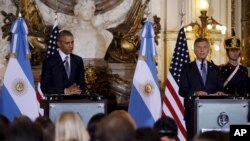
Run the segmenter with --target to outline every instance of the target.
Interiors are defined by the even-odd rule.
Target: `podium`
[[[247,99],[234,99],[236,98],[228,99],[216,99],[204,98],[206,99],[199,98],[195,98],[193,99],[187,99],[190,110],[191,108],[191,112],[193,127],[194,127],[192,133],[197,134],[201,132],[212,130],[214,130],[229,131],[230,125],[239,124],[247,124],[247,116],[249,108],[249,100]]]
[[[65,100],[65,97],[61,99],[54,99],[42,100],[41,103],[41,108],[45,109],[44,110],[44,116],[46,116],[50,118],[54,123],[59,114],[65,111],[71,111],[79,113],[83,119],[85,126],[87,125],[89,121],[92,116],[98,113],[107,113],[107,104],[106,100],[92,100],[84,98],[84,99],[78,98],[80,97],[74,98],[66,98]]]

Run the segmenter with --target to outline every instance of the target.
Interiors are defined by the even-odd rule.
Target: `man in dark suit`
[[[227,38],[224,43],[227,54],[229,60],[227,64],[220,66],[223,79],[224,83],[224,92],[230,95],[235,96],[247,97],[250,93],[250,91],[249,86],[250,88],[249,81],[248,72],[247,68],[242,65],[240,65],[239,61],[241,49],[240,51],[240,39],[235,36],[233,36],[228,38]]]
[[[193,126],[190,108],[188,103],[187,100],[190,96],[198,96],[217,95],[219,96],[226,95],[222,92],[223,88],[223,83],[222,78],[220,74],[219,68],[214,64],[206,60],[206,58],[209,52],[210,46],[208,40],[205,38],[197,38],[194,43],[194,52],[196,56],[196,60],[183,66],[179,87],[179,94],[186,99],[184,99],[185,113],[184,117],[185,119],[188,137],[189,140],[193,137],[194,133],[192,132],[194,128]]]
[[[73,94],[79,94],[84,93],[85,84],[84,77],[84,67],[82,58],[76,55],[72,54],[72,53],[74,46],[74,39],[72,33],[66,30],[62,30],[58,35],[57,40],[57,45],[59,49],[59,51],[50,57],[45,59],[43,63],[42,69],[41,80],[41,88],[44,94],[66,94],[68,95]]]

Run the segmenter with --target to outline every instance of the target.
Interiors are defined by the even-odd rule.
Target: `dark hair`
[[[195,48],[195,44],[201,42],[207,42],[209,45],[209,42],[207,38],[197,38],[194,42],[194,46]]]
[[[149,127],[141,127],[143,128],[138,128],[136,131],[136,141],[159,141],[161,140],[159,135],[157,131]]]
[[[53,123],[49,118],[49,117],[42,116],[37,118],[36,117],[35,124],[42,130],[43,136],[43,140],[46,141],[54,141],[55,129],[55,127]]]
[[[158,133],[161,137],[166,136],[170,138],[176,138],[178,134],[178,130],[176,122],[170,117],[168,116],[164,116],[162,117],[156,121],[155,125],[154,123],[154,128],[157,132],[158,130]]]
[[[73,36],[73,35],[70,31],[66,30],[64,30],[60,31],[60,32],[57,36],[57,40],[58,40],[65,36]]]
[[[6,140],[4,141],[41,141],[43,140],[42,133],[41,129],[36,125],[28,118],[25,116],[19,116],[19,117],[14,119],[14,120],[10,125],[7,133]]]
[[[7,117],[3,116],[5,115],[0,114],[0,141],[4,141],[6,136],[8,125],[9,127],[10,122]]]
[[[88,131],[90,136],[90,141],[95,141],[96,139],[95,140],[95,135],[97,127],[100,122],[106,115],[107,114],[102,113],[98,113],[93,116],[91,118],[88,123],[87,128]]]

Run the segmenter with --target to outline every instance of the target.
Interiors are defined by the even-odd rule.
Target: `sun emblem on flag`
[[[18,95],[22,95],[25,94],[26,90],[27,90],[27,86],[26,82],[22,79],[18,79],[14,80],[14,81],[12,86],[14,86],[13,90],[14,88],[14,94]]]
[[[148,82],[146,82],[143,86],[142,88],[145,95],[149,95],[153,93],[154,89],[153,83],[150,81]]]

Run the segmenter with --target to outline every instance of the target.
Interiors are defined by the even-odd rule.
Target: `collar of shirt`
[[[202,73],[201,67],[201,63],[202,63],[200,60],[195,60],[196,62],[196,64],[200,73]],[[207,72],[207,60],[204,60],[203,63],[205,65],[206,67],[205,66]]]
[[[63,61],[64,61],[66,56],[69,56],[68,59],[69,64],[70,64],[70,54],[67,55],[64,53],[59,49],[59,54],[62,60]]]

